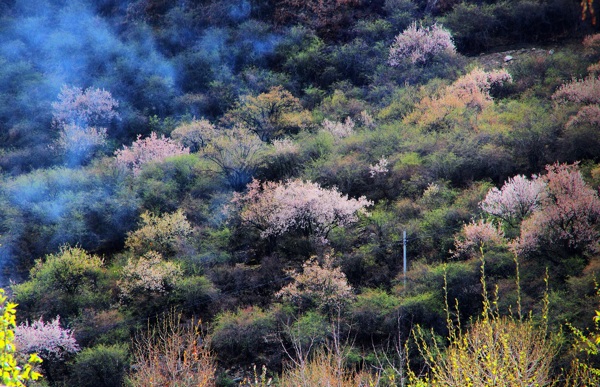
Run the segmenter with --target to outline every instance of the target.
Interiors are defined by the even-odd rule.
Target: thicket
[[[20,308],[14,325],[23,351],[39,352],[47,385],[97,385],[313,386],[330,381],[338,385],[408,386],[469,385],[466,379],[505,380],[532,356],[541,359],[530,380],[576,386],[594,382],[599,368],[596,319],[600,223],[600,37],[586,1],[585,21],[577,2],[524,0],[476,2],[403,0],[353,1],[237,0],[215,1],[112,0],[104,1],[0,0],[0,281]],[[481,283],[481,247],[485,249],[485,283]],[[409,262],[404,273],[403,247]],[[454,367],[464,360],[474,367]]]

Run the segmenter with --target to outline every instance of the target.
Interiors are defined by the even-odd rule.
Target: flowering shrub
[[[597,229],[600,219],[600,200],[596,191],[586,185],[576,164],[569,165],[557,163],[546,167],[547,174],[541,177],[546,185],[546,193],[541,202],[541,208],[523,221],[521,228],[521,235],[514,247],[519,252],[527,252],[535,250],[543,242],[550,244],[562,243],[571,248],[589,252],[597,251],[600,234]]]
[[[596,55],[600,54],[600,33],[595,33],[597,34],[588,35],[584,38],[583,43],[584,48],[585,52],[589,55]]]
[[[535,175],[531,181],[522,175],[517,175],[505,182],[501,189],[493,188],[488,192],[484,200],[480,203],[480,207],[486,212],[511,223],[515,221],[519,222],[527,216],[540,208],[542,198],[544,197],[546,185],[543,179],[537,178]]]
[[[321,265],[316,258],[311,259],[304,263],[302,273],[291,273],[293,278],[293,282],[281,289],[276,296],[288,301],[302,308],[316,306],[321,310],[329,313],[334,312],[346,305],[355,297],[352,288],[347,282],[346,277],[339,267],[333,267],[333,257],[327,255],[323,258],[323,262]]]
[[[345,138],[351,135],[353,131],[355,124],[353,120],[348,116],[343,123],[341,122],[331,121],[326,119],[322,122],[322,126],[323,130],[332,134],[336,139],[340,139]]]
[[[512,77],[505,69],[487,72],[476,67],[469,73],[459,78],[451,85],[442,90],[439,96],[427,96],[420,101],[413,112],[406,116],[405,121],[416,124],[425,128],[434,128],[460,124],[477,127],[469,119],[471,115],[480,113],[494,103],[490,93],[493,88],[512,82]],[[456,120],[462,118],[462,122]]]
[[[418,26],[415,21],[403,32],[397,36],[390,49],[388,63],[394,67],[400,66],[404,61],[408,61],[412,64],[419,64],[423,65],[433,60],[456,55],[456,49],[450,32],[439,25],[435,24],[429,27]]]
[[[386,158],[382,156],[376,164],[372,165],[369,166],[369,172],[371,177],[373,178],[379,175],[383,175],[389,172],[389,162]]]
[[[574,80],[563,85],[553,94],[552,98],[560,103],[569,102],[584,104],[600,104],[600,76],[589,76],[584,79]]]
[[[177,264],[163,260],[161,254],[153,251],[150,251],[138,259],[130,259],[127,264],[123,269],[122,275],[118,283],[120,294],[122,300],[127,300],[142,296],[142,298],[149,296],[158,296],[164,294],[173,288],[176,281],[182,277],[183,273],[181,269]]]
[[[567,129],[583,125],[589,125],[595,127],[600,128],[600,105],[590,105],[584,106],[579,110],[577,114],[569,119],[566,125]]]
[[[455,239],[455,248],[453,256],[456,257],[477,253],[479,248],[481,248],[485,245],[487,247],[502,245],[506,243],[502,229],[498,226],[484,220],[479,220],[478,222],[474,221],[464,226],[461,232],[462,238]]]
[[[233,201],[239,208],[241,217],[243,221],[256,227],[261,230],[261,237],[277,236],[294,229],[303,231],[307,235],[313,235],[325,239],[331,229],[350,225],[358,220],[357,214],[361,213],[366,214],[365,207],[373,204],[363,196],[357,199],[350,199],[345,195],[341,194],[336,188],[326,189],[315,183],[298,180],[289,180],[283,183],[269,182],[262,184],[255,179],[249,184],[247,194],[235,194]]]
[[[113,99],[111,93],[102,89],[89,88],[84,91],[78,87],[71,87],[64,85],[61,89],[57,102],[52,103],[53,113],[53,123],[57,126],[62,126],[70,124],[82,127],[93,125],[103,124],[115,118],[118,118],[118,114],[114,109],[118,107],[119,103]]]
[[[272,144],[274,149],[275,156],[283,156],[291,154],[296,154],[299,152],[299,148],[297,144],[296,144],[290,139],[285,138],[283,139],[279,139],[273,140]]]
[[[29,354],[37,352],[42,358],[53,361],[62,360],[71,355],[77,353],[80,349],[75,339],[71,330],[60,327],[60,316],[58,316],[49,323],[45,323],[41,318],[33,323],[26,322],[15,328],[15,343],[19,352],[25,354]]]
[[[34,366],[42,361],[36,353],[30,355],[26,364],[22,366],[19,366],[14,356],[15,350],[16,308],[16,304],[7,301],[7,297],[4,294],[4,289],[0,289],[0,325],[0,372],[1,370],[0,380],[4,386],[15,387],[24,387],[27,380],[37,380],[43,375],[32,370]]]
[[[169,157],[186,154],[189,154],[189,149],[185,148],[174,141],[163,136],[159,138],[155,132],[151,132],[151,136],[143,139],[138,135],[137,140],[133,142],[130,147],[124,146],[123,149],[115,151],[116,161],[119,166],[132,170],[134,175],[138,175],[145,164],[152,162],[159,162]]]

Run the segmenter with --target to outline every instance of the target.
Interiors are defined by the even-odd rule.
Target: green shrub
[[[44,259],[37,260],[30,273],[30,280],[12,287],[16,301],[30,314],[26,317],[34,318],[42,314],[52,316],[60,315],[66,319],[76,316],[84,308],[108,306],[110,293],[104,288],[108,275],[101,258],[90,254],[78,247],[63,246],[58,254],[47,255]]]
[[[243,309],[239,309],[235,312],[225,312],[218,315],[215,320],[215,324],[213,332],[211,336],[211,344],[221,360],[230,364],[250,362],[249,361],[257,362],[261,359],[265,359],[266,352],[274,345],[280,345],[273,337],[275,331],[276,323],[274,315],[257,307],[248,307]]]
[[[129,357],[127,345],[121,344],[117,344],[109,346],[101,344],[96,346],[84,349],[75,358],[71,373],[71,379],[70,384],[82,387],[108,387],[121,386],[129,366]]]

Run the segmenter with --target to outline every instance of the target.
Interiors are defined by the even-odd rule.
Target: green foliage
[[[19,365],[16,360],[14,354],[16,350],[14,342],[14,329],[16,326],[16,306],[18,305],[11,302],[7,302],[7,298],[4,294],[4,289],[0,289],[0,311],[3,313],[0,317],[0,366],[2,384],[5,386],[11,386],[24,387],[29,380],[38,380],[42,375],[33,369],[34,366],[42,361],[37,354],[32,354],[24,365]]]
[[[179,251],[186,244],[187,240],[192,234],[192,228],[181,209],[171,214],[165,214],[158,216],[147,211],[141,215],[141,228],[129,233],[126,242],[126,247],[130,249],[133,253],[139,256],[151,251],[155,251],[167,256],[171,256]]]
[[[378,289],[367,289],[357,296],[356,300],[351,306],[352,321],[357,325],[352,327],[359,337],[366,341],[377,337],[381,337],[386,335],[393,330],[397,323],[398,316],[396,312],[402,301],[397,297]]]
[[[211,344],[221,360],[231,364],[238,362],[253,362],[264,360],[266,355],[274,346],[279,344],[273,336],[276,326],[276,322],[272,312],[264,311],[257,307],[247,307],[249,308],[239,309],[235,312],[225,312],[217,315],[211,338]]]
[[[110,387],[122,385],[124,378],[129,367],[129,355],[127,346],[122,344],[108,345],[99,344],[93,347],[86,348],[76,355],[72,368],[70,382],[75,385],[83,387]]]
[[[29,280],[20,284],[13,285],[12,290],[16,299],[23,307],[30,319],[43,314],[53,316],[60,315],[67,320],[76,316],[85,308],[95,307],[99,308],[108,306],[110,294],[105,290],[108,274],[100,257],[88,253],[80,247],[63,246],[57,254],[48,255],[43,259],[38,259],[35,265],[31,270]]]

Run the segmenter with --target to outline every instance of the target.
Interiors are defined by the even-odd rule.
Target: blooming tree
[[[462,116],[466,120],[465,125],[475,125],[467,119],[473,115],[477,116],[485,109],[493,104],[493,99],[491,95],[491,90],[504,84],[512,82],[512,76],[505,70],[486,71],[476,68],[467,74],[457,79],[454,83],[442,90],[439,96],[427,96],[420,101],[412,113],[406,116],[406,121],[417,124],[423,127],[436,127],[445,123],[449,116],[453,121]]]
[[[105,145],[107,138],[107,132],[106,128],[87,127],[83,127],[72,124],[66,124],[60,131],[58,140],[56,142],[57,147],[64,152],[71,164],[85,160],[93,151]]]
[[[589,76],[584,79],[576,80],[563,84],[553,95],[552,98],[558,102],[561,103],[569,102],[581,104],[600,104],[600,76]]]
[[[289,180],[283,183],[271,182],[261,183],[254,179],[248,186],[248,191],[244,194],[235,194],[233,201],[240,209],[240,215],[243,221],[256,227],[260,230],[263,238],[280,235],[292,230],[300,230],[306,235],[313,235],[319,238],[326,238],[331,229],[350,225],[358,220],[358,214],[367,212],[364,208],[373,204],[364,197],[352,199],[341,193],[335,188],[330,189],[322,188],[316,183],[297,180]]]
[[[323,130],[330,133],[337,139],[341,139],[350,136],[353,132],[355,124],[353,120],[348,116],[344,122],[331,121],[326,119],[322,122],[322,126]]]
[[[159,296],[166,293],[174,287],[176,281],[182,277],[183,273],[181,268],[175,263],[163,260],[162,255],[154,251],[149,251],[141,257],[134,259],[130,259],[123,270],[121,279],[117,282],[120,292],[121,300],[127,300],[134,299],[140,296],[143,298],[150,296]]]
[[[461,232],[461,237],[455,239],[455,249],[453,253],[453,257],[458,258],[464,255],[468,255],[479,252],[477,250],[485,246],[490,247],[504,245],[506,242],[504,238],[504,234],[500,226],[485,220],[481,219],[478,221],[473,221],[468,224],[465,224]]]
[[[71,87],[64,85],[61,89],[57,102],[52,103],[53,113],[53,121],[56,126],[63,126],[69,124],[76,125],[82,127],[105,124],[112,119],[118,118],[118,114],[114,109],[119,106],[118,102],[112,97],[111,93],[103,89],[99,89],[89,88],[84,91],[78,87]]]
[[[418,64],[423,65],[435,59],[440,58],[448,57],[456,55],[456,49],[451,35],[449,31],[441,26],[435,24],[430,27],[419,26],[414,21],[407,29],[396,37],[394,42],[390,48],[388,62],[391,66],[396,67],[400,66],[403,62],[407,61],[413,64]]]
[[[326,255],[323,259],[323,263],[321,265],[316,258],[312,258],[303,264],[303,269],[301,273],[291,273],[293,278],[293,282],[281,289],[276,296],[293,303],[302,308],[316,306],[323,311],[330,313],[338,310],[349,303],[354,297],[353,289],[347,282],[345,274],[341,271],[339,267],[334,267],[333,263],[333,259],[330,255]]]
[[[567,129],[584,125],[589,125],[600,129],[600,105],[588,105],[581,107],[577,114],[569,119],[566,125]]]
[[[59,137],[56,142],[56,148],[64,154],[70,164],[79,164],[84,161],[97,149],[105,145],[107,136],[105,125],[114,119],[118,118],[118,114],[114,109],[118,107],[118,103],[107,90],[89,88],[84,91],[77,87],[70,87],[65,85],[62,88],[57,101],[52,104],[53,112],[53,125],[59,129]]]
[[[150,136],[143,139],[138,135],[137,140],[133,142],[130,147],[125,146],[121,149],[115,152],[116,160],[118,165],[124,168],[131,169],[135,175],[138,175],[144,165],[153,162],[159,162],[169,157],[186,154],[189,154],[189,148],[185,148],[176,142],[163,136],[159,137],[153,131]]]
[[[535,211],[540,208],[542,198],[544,197],[546,185],[543,179],[538,178],[535,176],[530,180],[522,175],[517,175],[505,182],[501,189],[493,188],[488,192],[484,200],[480,203],[480,207],[489,214],[500,218],[512,224],[519,222]]]
[[[515,245],[515,249],[519,252],[527,252],[535,250],[542,244],[562,243],[565,247],[587,252],[598,251],[598,243],[600,236],[598,229],[600,222],[600,200],[596,191],[586,185],[576,164],[569,165],[557,163],[546,167],[547,173],[541,177],[546,185],[546,193],[542,198],[540,210],[536,211],[522,222],[521,229],[521,234]]]
[[[16,327],[15,330],[15,342],[18,352],[25,354],[37,353],[44,359],[52,361],[58,361],[63,360],[70,355],[77,353],[80,349],[73,336],[73,332],[69,329],[62,328],[60,324],[60,315],[48,323],[40,319],[31,323],[27,322]]]

